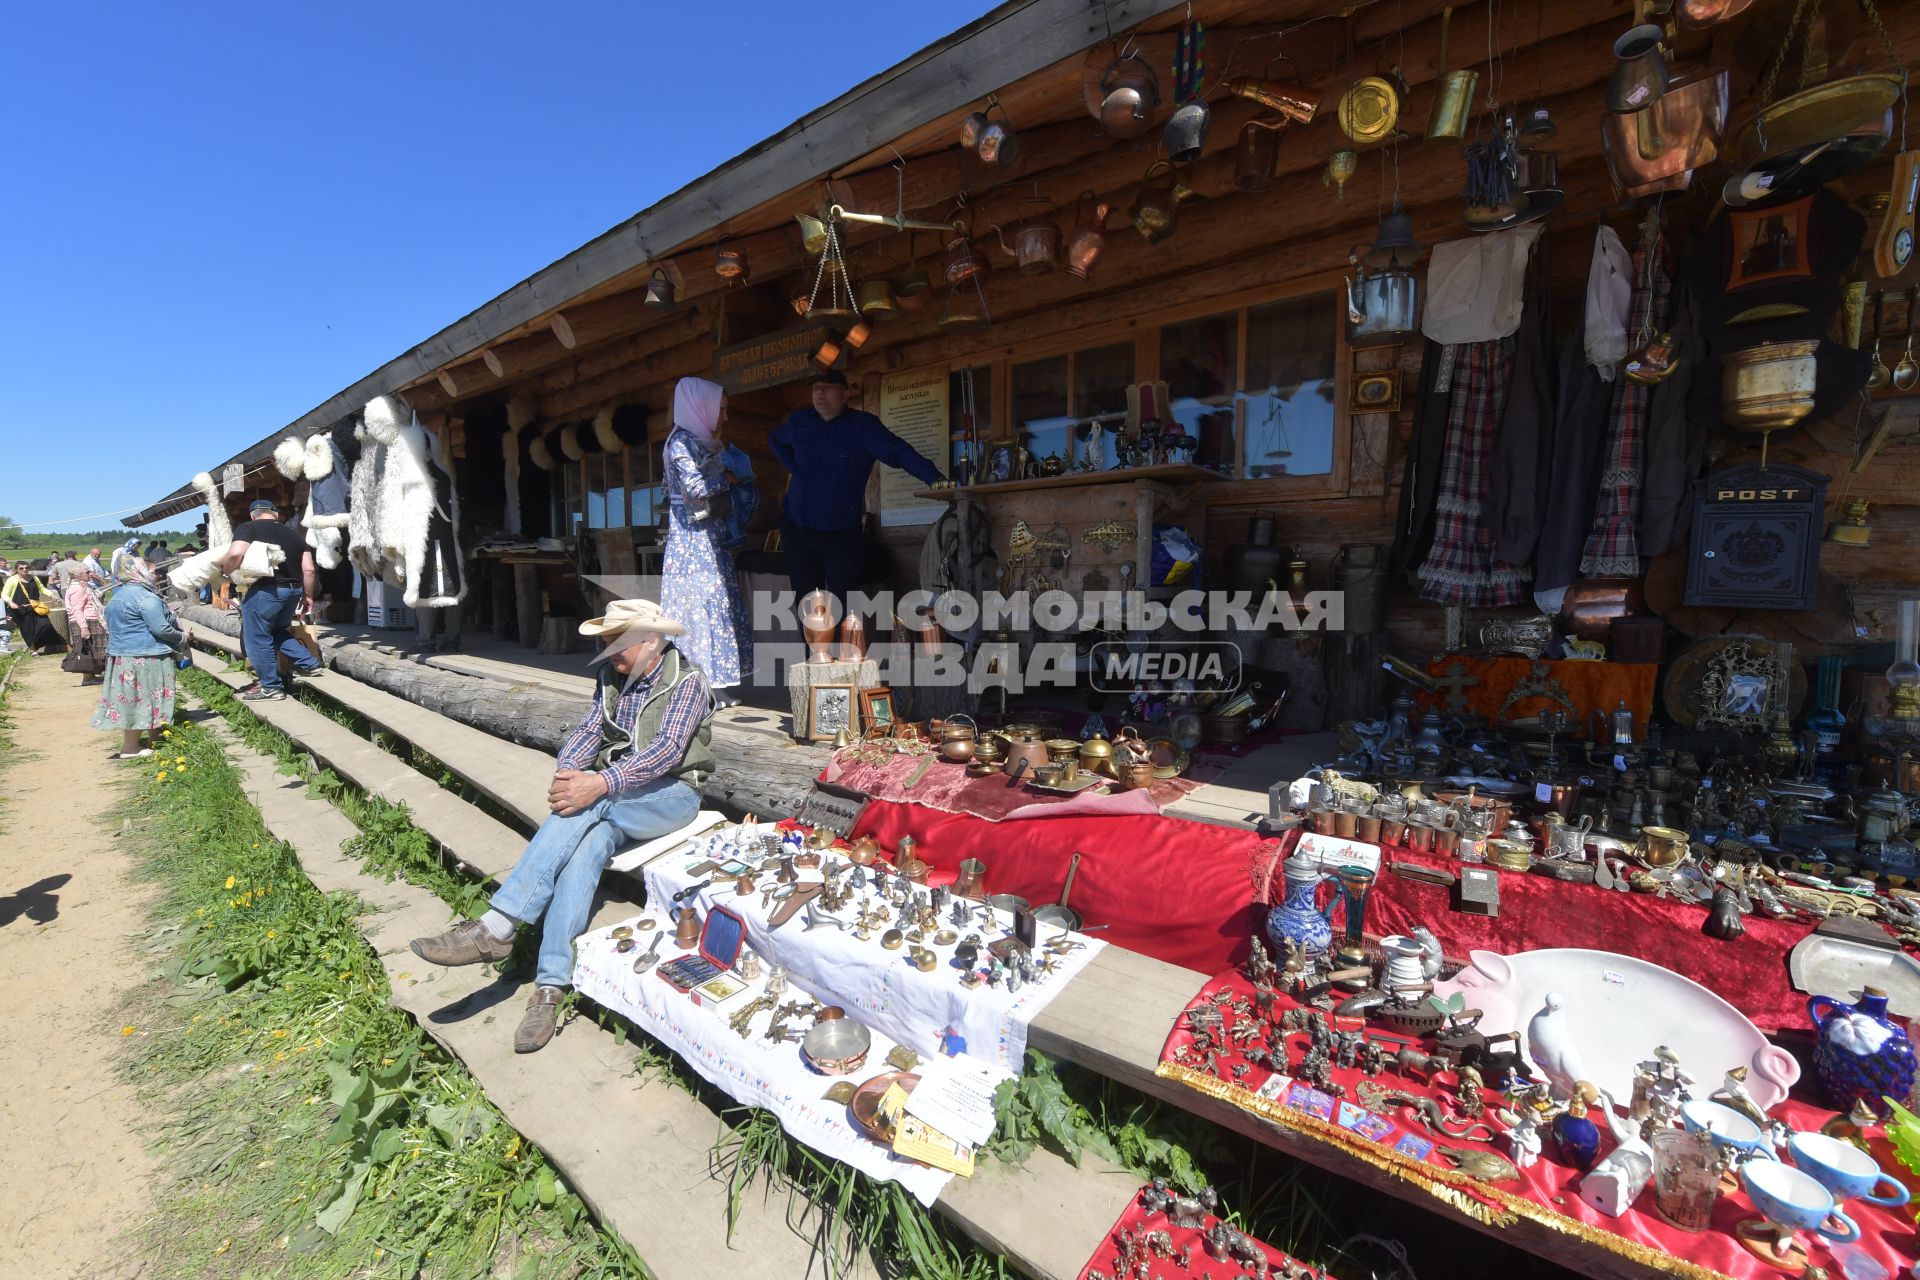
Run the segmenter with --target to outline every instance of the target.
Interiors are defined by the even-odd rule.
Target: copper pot
[[[1078,279],[1087,279],[1108,245],[1109,237],[1104,225],[1113,208],[1111,203],[1098,200],[1090,189],[1081,193],[1076,210],[1076,222],[1066,246],[1066,271]]]
[[[1154,766],[1149,762],[1134,762],[1119,766],[1120,779],[1128,789],[1144,789],[1150,787],[1155,780]]]
[[[1603,148],[1616,190],[1625,198],[1685,186],[1694,169],[1711,163],[1719,154],[1729,106],[1729,75],[1724,69],[1677,79],[1646,109],[1626,113],[1604,112],[1601,119]]]
[[[1027,769],[1035,769],[1050,763],[1050,755],[1046,741],[1038,736],[1024,733],[1007,733],[999,736],[1005,745],[1005,764],[1010,770],[1017,762],[1025,761]]]
[[[1266,117],[1247,122],[1239,133],[1234,150],[1234,184],[1237,190],[1251,193],[1264,192],[1271,189],[1277,164],[1280,141],[1285,129],[1284,122]]]
[[[1569,587],[1563,600],[1558,620],[1563,633],[1604,644],[1609,639],[1611,622],[1616,618],[1642,615],[1648,612],[1641,578],[1587,578]]]
[[[722,279],[730,281],[745,281],[749,275],[749,266],[747,256],[744,250],[730,245],[723,245],[717,248],[715,256],[715,271]]]
[[[1100,80],[1101,98],[1097,115],[1102,125],[1111,136],[1125,140],[1142,136],[1151,128],[1160,100],[1158,79],[1150,64],[1138,52],[1115,57]]]
[[[892,288],[894,301],[901,312],[914,312],[922,308],[931,296],[931,282],[927,272],[916,264],[910,264],[893,279]]]

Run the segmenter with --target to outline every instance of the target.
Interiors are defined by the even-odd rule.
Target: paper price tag
[[[1542,783],[1536,783],[1534,791],[1535,802],[1542,803],[1551,803],[1553,789],[1550,784]]]

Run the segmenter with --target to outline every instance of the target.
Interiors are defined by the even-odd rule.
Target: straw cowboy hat
[[[582,635],[594,637],[623,634],[630,631],[648,631],[670,636],[684,635],[686,629],[682,623],[664,613],[658,604],[645,600],[616,600],[610,604],[604,616],[587,620],[580,624],[579,631]]]

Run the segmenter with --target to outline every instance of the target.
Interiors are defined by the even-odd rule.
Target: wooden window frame
[[[1208,484],[1205,497],[1211,506],[1238,506],[1347,497],[1352,481],[1353,414],[1348,405],[1353,358],[1339,304],[1344,277],[1338,269],[1293,279],[1282,285],[1236,291],[1176,307],[1145,311],[1024,346],[993,346],[945,359],[892,369],[874,369],[872,378],[934,370],[950,373],[969,367],[993,368],[992,422],[1012,428],[1012,367],[1061,356],[1067,357],[1068,414],[1074,415],[1074,353],[1131,340],[1135,348],[1135,379],[1160,378],[1161,330],[1164,326],[1232,312],[1237,316],[1235,386],[1235,476]],[[1333,294],[1335,301],[1334,352],[1334,436],[1331,471],[1317,475],[1237,478],[1244,462],[1246,404],[1237,397],[1246,389],[1248,312],[1256,307],[1317,294]]]

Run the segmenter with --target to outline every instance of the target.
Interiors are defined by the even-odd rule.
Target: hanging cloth
[[[1180,29],[1174,54],[1174,98],[1176,105],[1184,104],[1199,97],[1204,78],[1204,55],[1205,31],[1203,22],[1189,16]]]
[[[1507,606],[1522,600],[1531,571],[1496,559],[1494,534],[1486,522],[1490,456],[1512,365],[1510,342],[1494,340],[1464,344],[1457,352],[1447,426],[1444,460],[1440,474],[1432,544],[1417,574],[1421,598],[1440,603],[1490,607]]]
[[[1613,384],[1609,412],[1608,446],[1593,524],[1582,553],[1580,568],[1583,576],[1636,577],[1641,573],[1637,528],[1643,486],[1649,411],[1653,388],[1623,378]],[[1630,315],[1634,340],[1639,343],[1666,326],[1671,286],[1664,247],[1655,212],[1644,229],[1633,262],[1635,284]]]
[[[1612,383],[1628,351],[1627,328],[1635,278],[1634,265],[1618,236],[1611,228],[1603,224],[1597,230],[1590,267],[1586,299],[1585,343],[1587,359],[1605,382]]]

